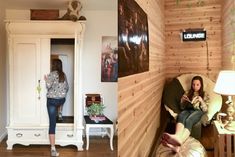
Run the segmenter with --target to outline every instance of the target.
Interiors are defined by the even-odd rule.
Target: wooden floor
[[[86,142],[84,145],[84,150],[82,151],[77,151],[77,147],[73,146],[68,146],[62,147],[58,146],[56,147],[60,154],[60,157],[117,157],[117,138],[114,138],[114,149],[112,152],[109,145],[109,138],[103,137],[105,138],[99,137],[91,137],[90,140],[89,151],[85,150]],[[50,156],[50,146],[48,145],[32,145],[28,146],[18,145],[14,145],[12,150],[6,150],[7,145],[6,144],[6,139],[4,139],[0,144],[0,157],[46,157]],[[85,138],[84,141],[85,143]]]
[[[91,138],[90,139],[90,143],[89,150],[87,151],[85,150],[86,142],[84,145],[84,151],[80,151],[78,152],[76,147],[74,146],[69,146],[63,147],[57,146],[57,148],[60,154],[60,157],[117,157],[117,138],[114,138],[114,151],[111,151],[109,145],[109,138],[103,137],[105,138],[99,137],[93,137]],[[26,146],[18,145],[14,145],[13,150],[6,150],[6,139],[4,139],[0,144],[0,157],[41,157],[50,156],[50,149],[49,145],[36,145]],[[208,157],[213,157],[214,155],[213,150],[214,152],[213,141],[213,126],[211,125],[207,127],[202,127],[202,137],[200,141],[203,145],[207,151]],[[85,143],[85,138],[84,141]]]

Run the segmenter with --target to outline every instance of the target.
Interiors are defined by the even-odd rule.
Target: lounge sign
[[[183,41],[202,41],[206,40],[206,31],[190,31],[186,32],[181,32],[183,33],[182,36]]]

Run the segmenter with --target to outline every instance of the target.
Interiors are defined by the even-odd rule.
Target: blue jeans
[[[65,100],[65,98],[58,99],[48,98],[47,99],[47,107],[49,118],[49,134],[55,134],[56,121],[57,109],[59,106],[64,104]]]
[[[191,132],[193,125],[200,121],[201,117],[202,117],[203,113],[201,110],[197,110],[191,109],[189,110],[185,110],[180,113],[179,113],[177,121],[178,123],[182,123],[184,126],[186,128]]]

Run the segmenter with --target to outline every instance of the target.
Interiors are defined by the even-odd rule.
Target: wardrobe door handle
[[[40,96],[41,89],[40,80],[38,80],[37,93],[38,91],[38,99],[40,100],[41,97]]]
[[[35,137],[40,137],[41,136],[40,132],[39,134],[34,134]]]
[[[67,134],[67,137],[72,138],[73,136],[73,134]]]
[[[22,133],[18,133],[15,135],[19,138],[23,136],[23,134]]]

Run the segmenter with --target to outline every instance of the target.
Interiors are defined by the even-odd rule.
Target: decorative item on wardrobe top
[[[51,10],[47,9],[30,9],[30,19],[33,20],[58,20],[59,16],[59,9],[49,9]]]
[[[71,0],[68,2],[67,11],[60,19],[59,14],[59,9],[30,9],[30,19],[33,20],[70,20],[75,22],[79,20],[86,20],[86,17],[84,16],[80,16],[80,12],[82,9],[82,3],[78,0]]]
[[[82,8],[82,5],[80,1],[78,0],[70,0],[68,4],[67,12],[63,16],[61,19],[62,20],[70,20],[74,21],[81,20],[86,20],[86,18],[84,16],[80,16],[80,12]]]

